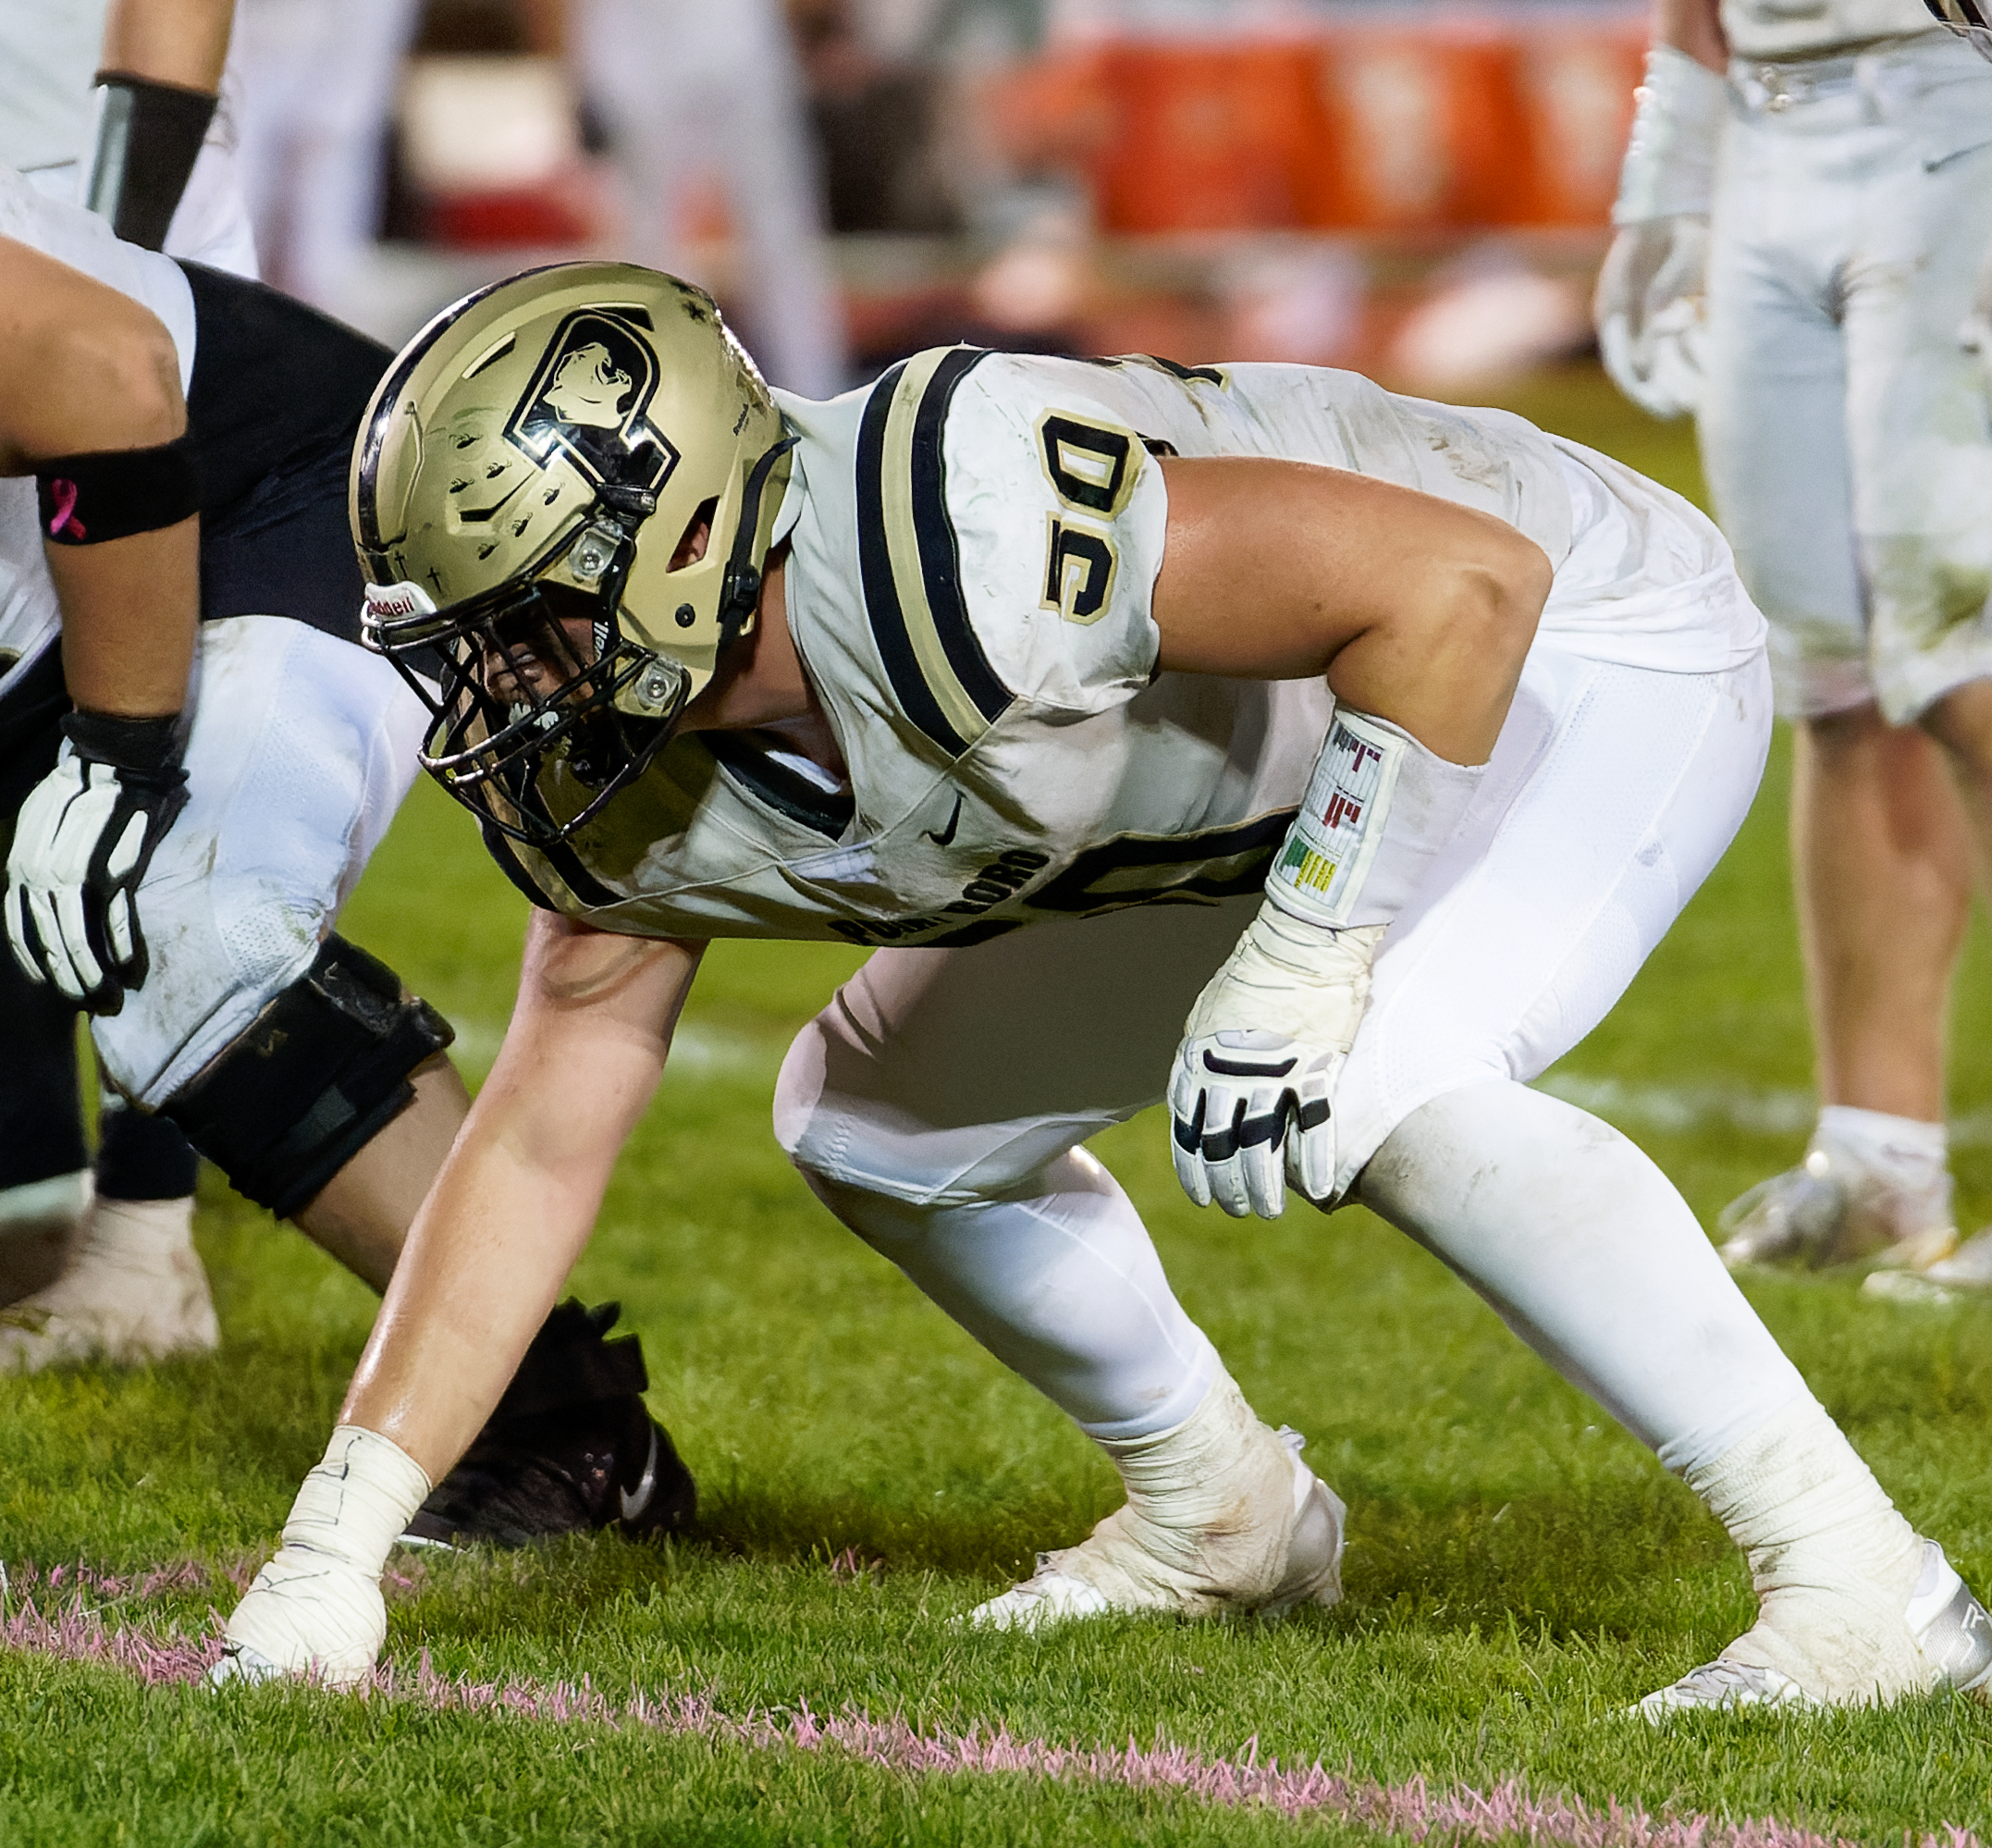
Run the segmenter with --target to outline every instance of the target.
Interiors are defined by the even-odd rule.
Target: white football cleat
[[[1921,1663],[1921,1693],[1947,1687],[1992,1701],[1992,1618],[1954,1571],[1937,1542],[1925,1541],[1921,1575],[1901,1619]],[[1797,1678],[1777,1669],[1720,1657],[1642,1699],[1632,1711],[1655,1723],[1680,1712],[1769,1706],[1821,1706],[1863,1703],[1824,1699],[1808,1691]]]
[[[1822,1267],[1880,1254],[1881,1264],[1919,1273],[1955,1251],[1959,1236],[1950,1216],[1949,1187],[1924,1194],[1902,1189],[1856,1161],[1831,1141],[1816,1137],[1802,1164],[1751,1189],[1723,1210],[1717,1226],[1726,1236],[1719,1253],[1730,1268],[1750,1264]]]
[[[1346,1507],[1299,1459],[1304,1439],[1287,1429],[1276,1434],[1251,1418],[1260,1438],[1235,1472],[1247,1479],[1198,1525],[1161,1524],[1131,1502],[1108,1516],[1076,1546],[1040,1555],[1033,1577],[976,1608],[965,1620],[972,1627],[1031,1632],[1065,1620],[1118,1613],[1163,1612],[1189,1619],[1249,1615],[1276,1618],[1307,1602],[1329,1608],[1340,1601]]]
[[[96,1198],[90,1205],[68,1266],[55,1283],[0,1311],[0,1373],[34,1373],[52,1366],[98,1361],[127,1368],[178,1356],[213,1351],[218,1344],[218,1327],[203,1268],[191,1240],[192,1199],[134,1202]]]
[[[1992,1228],[1986,1228],[1949,1255],[1912,1273],[1901,1271],[1877,1271],[1863,1281],[1863,1293],[1893,1300],[1929,1303],[1951,1302],[1974,1292],[1992,1291]]]

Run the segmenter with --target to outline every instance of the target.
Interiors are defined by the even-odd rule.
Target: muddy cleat
[[[1076,1546],[1041,1555],[1033,1577],[969,1613],[972,1627],[1034,1631],[1066,1619],[1159,1610],[1191,1619],[1253,1614],[1275,1618],[1307,1602],[1325,1607],[1339,1603],[1346,1508],[1299,1459],[1304,1439],[1291,1431],[1273,1432],[1258,1421],[1228,1378],[1221,1376],[1190,1421],[1153,1438],[1114,1446],[1129,1498]]]
[[[1921,1573],[1902,1618],[1916,1658],[1915,1685],[1870,1697],[1879,1703],[1903,1693],[1952,1689],[1992,1701],[1992,1618],[1954,1571],[1937,1542],[1924,1541]],[[1641,1700],[1633,1710],[1650,1721],[1661,1722],[1679,1712],[1770,1706],[1817,1706],[1868,1703],[1818,1697],[1793,1675],[1771,1667],[1720,1657]]]
[[[1936,1304],[1956,1301],[1975,1293],[1992,1292],[1992,1228],[1986,1228],[1948,1256],[1915,1272],[1878,1271],[1863,1281],[1863,1293],[1892,1300]]]
[[[641,1396],[648,1383],[638,1337],[604,1338],[621,1312],[613,1302],[590,1309],[572,1300],[555,1308],[535,1339],[499,1405],[461,1461],[426,1499],[403,1534],[404,1543],[434,1546],[481,1543],[514,1547],[558,1534],[614,1528],[630,1537],[646,1538],[681,1531],[695,1515],[696,1485],[663,1427],[651,1417]]]
[[[1904,1192],[1849,1156],[1834,1143],[1816,1136],[1801,1164],[1752,1188],[1724,1209],[1717,1225],[1725,1237],[1719,1254],[1730,1268],[1752,1264],[1824,1267],[1881,1253],[1883,1264],[1916,1272],[1949,1256],[1957,1247],[1957,1233],[1949,1219],[1948,1184],[1940,1199]]]
[[[218,1346],[218,1328],[203,1268],[191,1240],[191,1198],[145,1202],[98,1199],[93,1200],[84,1218],[73,1255],[57,1281],[0,1312],[0,1372],[32,1373],[53,1366],[101,1362],[122,1367],[140,1366],[177,1356],[211,1352]]]

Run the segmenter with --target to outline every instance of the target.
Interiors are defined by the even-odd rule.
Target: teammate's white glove
[[[65,737],[55,767],[29,795],[18,814],[7,866],[5,925],[16,961],[32,981],[48,981],[93,1014],[116,1015],[127,992],[142,986],[150,963],[135,904],[136,893],[159,843],[187,802],[186,777],[178,763],[178,719],[129,719],[76,711],[61,721]]]
[[[1670,418],[1696,409],[1702,387],[1703,305],[1716,154],[1728,101],[1725,80],[1683,52],[1662,44],[1651,49],[1613,216],[1617,231],[1599,276],[1593,309],[1604,364],[1622,391],[1657,417]]]
[[[209,1673],[213,1683],[310,1676],[333,1688],[350,1688],[367,1678],[385,1639],[387,1621],[379,1581],[387,1552],[433,1486],[425,1473],[392,1441],[358,1426],[337,1427],[324,1459],[306,1477],[283,1532],[281,1548],[262,1570],[227,1623],[224,1657]]]
[[[1231,1216],[1280,1216],[1287,1181],[1310,1200],[1323,1204],[1333,1192],[1336,1163],[1334,1092],[1368,1002],[1371,965],[1385,925],[1327,930],[1288,915],[1269,900],[1198,1000],[1187,1022],[1168,1092],[1173,1119],[1172,1152],[1179,1181],[1197,1205],[1217,1202]]]

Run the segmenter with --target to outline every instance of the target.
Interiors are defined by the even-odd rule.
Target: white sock
[[[805,1174],[824,1203],[996,1356],[1102,1441],[1148,1436],[1184,1423],[1202,1402],[1219,1368],[1213,1349],[1175,1300],[1139,1214],[1113,1177],[1089,1154],[1076,1149],[1047,1164],[1036,1178],[1043,1190],[1032,1198],[919,1207]]]
[[[1925,1547],[1827,1414],[1809,1393],[1796,1398],[1720,1457],[1683,1473],[1747,1555],[1761,1604],[1758,1623],[1720,1653],[1727,1658],[1784,1673],[1817,1700],[1887,1700],[1929,1686],[1934,1673],[1911,1634],[1904,1616],[1925,1564]]]
[[[1469,1283],[1541,1356],[1603,1405],[1678,1473],[1715,1460],[1807,1388],[1739,1290],[1684,1201],[1656,1166],[1622,1134],[1570,1105],[1514,1082],[1490,1081],[1447,1094],[1413,1112],[1386,1140],[1358,1182],[1361,1200],[1426,1246]]]
[[[1923,1224],[1949,1223],[1953,1182],[1948,1168],[1948,1134],[1946,1125],[1848,1106],[1826,1105],[1821,1109],[1812,1146],[1838,1152],[1915,1202],[1919,1213],[1929,1214]]]

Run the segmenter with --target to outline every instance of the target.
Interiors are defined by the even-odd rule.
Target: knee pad
[[[307,1204],[354,1154],[413,1100],[412,1072],[453,1041],[453,1029],[420,998],[404,998],[400,979],[384,963],[332,934],[305,975],[277,996],[240,1036],[159,1108],[201,1152],[221,1168],[238,1191],[285,1218]]]

